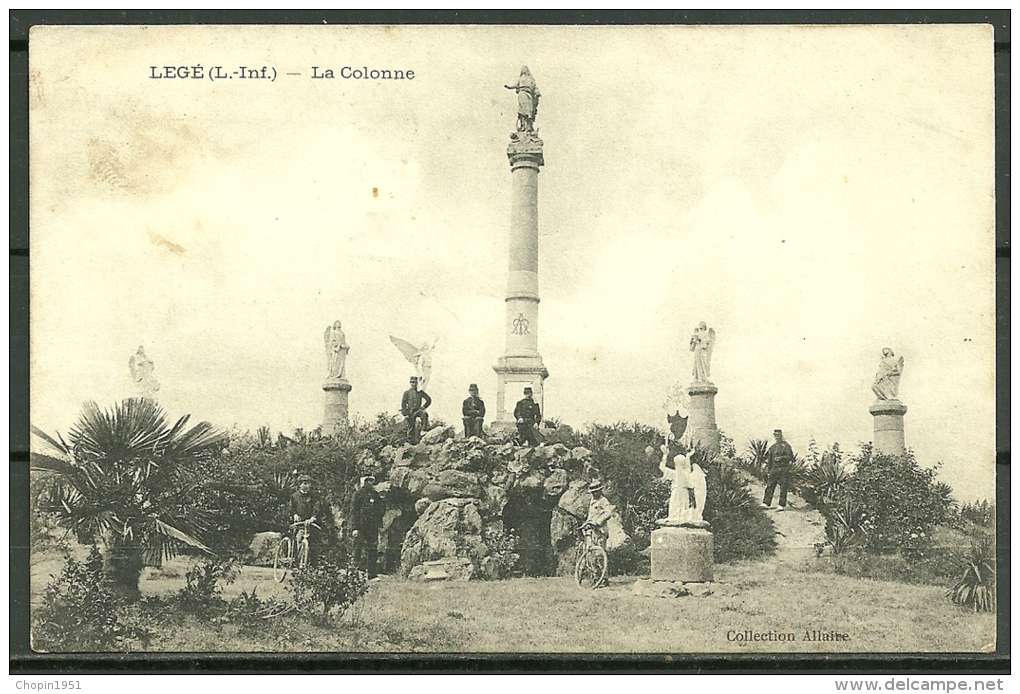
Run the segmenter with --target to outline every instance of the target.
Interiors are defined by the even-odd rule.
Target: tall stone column
[[[533,397],[545,415],[544,384],[548,372],[538,351],[539,303],[538,260],[538,172],[544,164],[543,143],[533,132],[515,132],[507,150],[512,176],[508,274],[505,304],[505,350],[494,367],[497,377],[497,411],[494,425],[498,427],[514,427],[513,407],[523,395],[523,387],[533,387]]]
[[[348,398],[352,387],[350,383],[344,379],[330,379],[323,383],[322,387],[325,394],[324,414],[322,428],[323,435],[332,436],[346,428],[349,422],[349,409]]]
[[[696,383],[690,385],[687,392],[690,397],[688,416],[688,428],[692,442],[697,445],[710,451],[713,455],[719,453],[720,443],[720,433],[716,422],[714,402],[714,398],[718,391],[717,387],[710,383]]]
[[[874,419],[874,428],[873,443],[875,452],[890,455],[902,455],[905,451],[904,418],[907,408],[903,403],[896,399],[883,400],[879,398],[868,408]]]

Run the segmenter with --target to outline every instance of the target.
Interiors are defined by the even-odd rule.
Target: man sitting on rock
[[[384,508],[380,495],[374,488],[375,476],[364,476],[353,495],[351,505],[351,524],[353,528],[352,534],[354,541],[354,558],[358,567],[367,572],[370,579],[376,577],[377,573],[376,569],[379,532],[384,512]]]
[[[515,405],[514,414],[518,431],[518,435],[521,445],[537,446],[539,442],[534,428],[541,423],[542,419],[539,405],[533,399],[533,391],[530,386],[523,389],[524,397]]]
[[[462,402],[462,412],[465,435],[466,439],[474,436],[483,437],[483,423],[486,410],[484,401],[478,396],[479,392],[477,384],[470,384],[469,389],[469,397]]]
[[[419,420],[421,421],[421,431],[426,431],[428,427],[428,417],[427,410],[432,401],[429,395],[423,390],[418,390],[418,380],[417,376],[411,376],[409,389],[405,391],[402,397],[401,412],[405,419],[407,430],[408,443],[416,444],[420,441],[419,431],[416,425]]]

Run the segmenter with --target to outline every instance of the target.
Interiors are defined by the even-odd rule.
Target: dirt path
[[[824,520],[818,511],[812,508],[801,498],[791,493],[788,498],[788,504],[785,511],[779,513],[775,508],[766,511],[777,530],[777,547],[776,560],[788,563],[797,562],[814,555],[816,543],[825,543]],[[764,485],[756,479],[750,479],[750,487],[756,501],[761,501],[764,494]]]

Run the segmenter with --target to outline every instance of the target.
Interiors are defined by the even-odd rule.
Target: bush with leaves
[[[902,551],[906,556],[921,557],[931,548],[935,526],[945,522],[952,514],[953,499],[948,496],[948,488],[936,482],[937,468],[927,469],[920,466],[910,451],[897,456],[876,453],[870,444],[865,444],[858,455],[854,456],[855,471],[831,506],[837,508],[850,501],[860,512],[865,547],[870,551]]]
[[[368,578],[367,573],[357,568],[349,555],[336,551],[332,551],[305,567],[296,569],[287,589],[292,593],[294,606],[300,612],[306,615],[324,620],[341,616],[368,591]]]
[[[34,649],[47,652],[89,652],[126,650],[130,639],[137,639],[147,644],[150,635],[146,630],[125,625],[121,619],[121,607],[103,570],[103,558],[97,547],[93,545],[85,561],[78,561],[68,555],[60,575],[48,584],[43,594],[41,605],[33,611],[32,645]]]
[[[972,503],[965,503],[960,507],[958,517],[962,524],[971,524],[978,527],[986,528],[990,528],[994,527],[995,521],[995,505],[987,500],[982,500]]]
[[[749,473],[754,478],[764,483],[767,481],[768,472],[767,467],[767,454],[769,447],[768,441],[764,439],[753,439],[748,442],[745,455],[739,458],[735,458],[734,462],[742,469]]]
[[[513,530],[505,531],[500,523],[484,527],[482,534],[483,541],[490,551],[487,560],[490,569],[485,573],[485,577],[491,579],[498,579],[509,578],[520,570],[520,538]]]
[[[724,563],[738,560],[758,558],[774,554],[777,547],[775,525],[760,507],[752,493],[746,480],[740,473],[734,460],[720,457],[707,465],[706,472],[707,492],[703,518],[711,524],[711,530],[714,536],[714,554],[716,563]]]
[[[235,559],[208,559],[195,564],[185,573],[185,586],[177,592],[177,602],[185,612],[198,613],[220,606],[223,602],[221,595],[221,585],[231,584],[239,575],[239,568]]]
[[[810,468],[800,486],[799,493],[807,502],[816,508],[823,511],[841,497],[852,476],[851,470],[843,462],[837,444],[832,451],[823,454],[819,462]]]
[[[996,567],[994,551],[994,543],[991,537],[986,536],[978,539],[973,543],[964,563],[962,576],[946,594],[953,603],[971,609],[975,612],[994,612],[996,599]]]

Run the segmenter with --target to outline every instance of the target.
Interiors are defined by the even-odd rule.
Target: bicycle
[[[283,583],[289,570],[293,568],[303,568],[307,566],[310,554],[308,535],[309,528],[314,527],[321,530],[320,526],[314,523],[310,519],[290,524],[287,534],[280,539],[274,554],[273,571],[275,580]],[[293,540],[290,534],[294,535]]]
[[[608,559],[606,551],[599,540],[600,536],[598,530],[589,524],[583,524],[577,531],[579,541],[574,576],[579,587],[593,589],[603,585],[606,579],[608,568]]]

